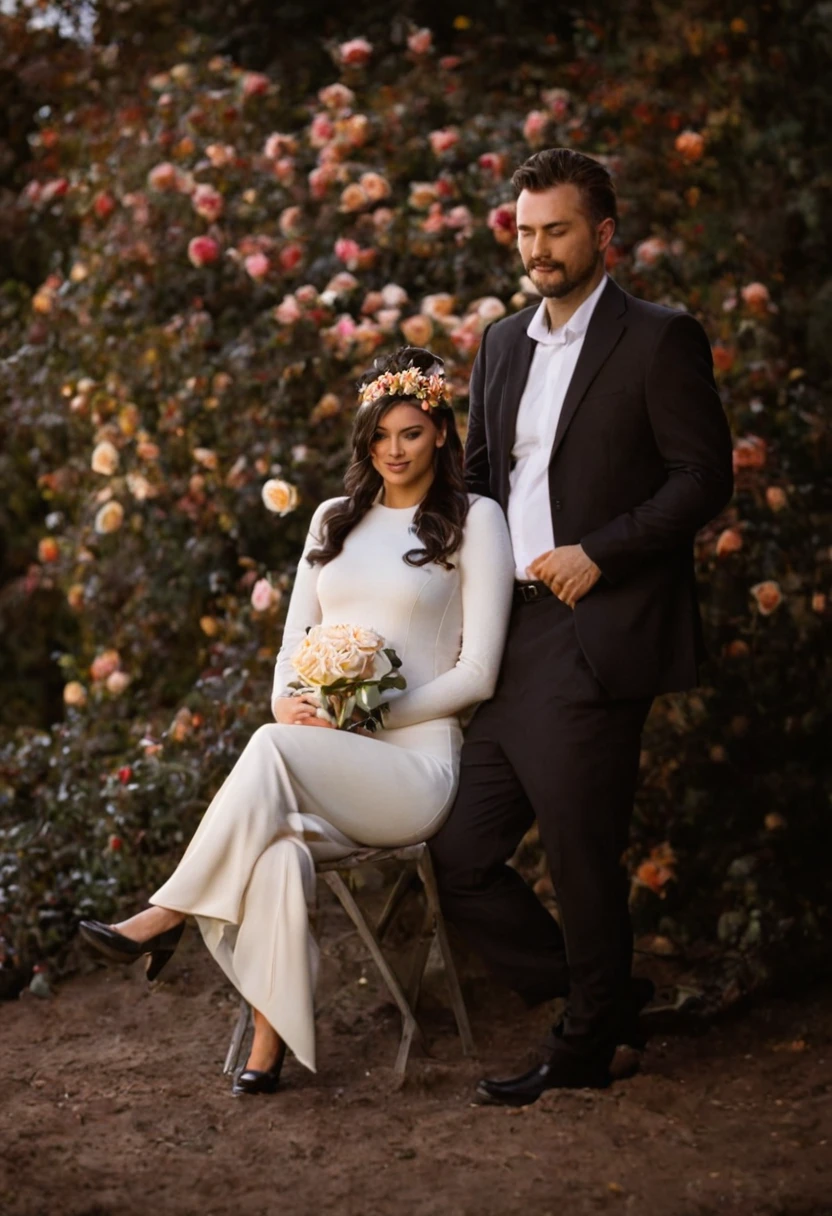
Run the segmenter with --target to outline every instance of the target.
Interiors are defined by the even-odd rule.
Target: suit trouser
[[[641,732],[652,699],[612,699],[597,681],[578,644],[572,610],[553,596],[514,607],[498,685],[493,699],[479,707],[465,735],[458,795],[447,821],[430,842],[444,913],[501,979],[531,1003],[568,994],[566,1016],[551,1045],[611,1054],[631,971],[633,942],[628,906],[628,878],[620,857],[627,846],[639,761]],[[536,817],[548,861],[561,919],[562,930],[517,871],[506,864]]]

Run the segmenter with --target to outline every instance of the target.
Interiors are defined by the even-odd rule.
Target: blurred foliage
[[[630,867],[636,921],[660,949],[714,962],[745,986],[763,983],[784,960],[806,959],[829,932],[829,874],[820,841],[828,810],[830,532],[828,394],[832,289],[828,223],[831,100],[823,83],[832,37],[828,5],[742,5],[728,17],[716,3],[611,5],[560,14],[541,30],[539,9],[477,6],[477,17],[435,12],[435,36],[421,26],[427,6],[406,6],[392,23],[379,4],[340,17],[331,8],[204,3],[104,3],[89,45],[3,17],[0,81],[8,118],[0,137],[0,213],[6,219],[0,288],[2,476],[0,598],[4,699],[0,712],[0,910],[7,974],[18,979],[47,954],[60,959],[78,914],[108,915],[153,889],[169,868],[253,728],[265,719],[285,595],[314,505],[340,488],[358,374],[376,352],[410,340],[433,345],[447,360],[463,427],[468,373],[485,324],[530,302],[513,243],[511,169],[537,147],[565,143],[602,158],[617,178],[622,214],[609,268],[629,291],[699,315],[711,337],[720,388],[736,439],[737,493],[729,509],[697,538],[698,567],[712,662],[702,689],[658,702],[648,725]],[[533,833],[520,857],[544,899],[548,881]],[[287,511],[266,512],[260,491],[271,478]]]

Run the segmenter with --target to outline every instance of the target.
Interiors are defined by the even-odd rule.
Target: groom
[[[639,1000],[630,978],[633,944],[623,852],[627,846],[643,725],[655,695],[694,686],[703,649],[694,578],[694,534],[726,505],[732,492],[732,444],[713,376],[710,344],[693,316],[629,296],[604,273],[605,254],[616,226],[616,192],[601,163],[570,149],[537,152],[516,171],[518,245],[524,267],[543,301],[491,326],[484,335],[471,376],[466,475],[469,490],[498,500],[506,511],[517,565],[514,607],[496,696],[477,710],[465,737],[458,800],[431,846],[444,912],[505,982],[531,1003],[566,996],[565,1018],[549,1033],[543,1060],[530,1071],[504,1081],[482,1080],[477,1091],[487,1101],[524,1106],[552,1086],[605,1086],[612,1055],[637,1016]],[[508,861],[536,817],[559,908],[560,927]]]

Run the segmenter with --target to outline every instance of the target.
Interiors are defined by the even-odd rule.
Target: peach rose
[[[119,697],[127,688],[131,682],[131,676],[123,671],[119,670],[112,673],[105,682],[106,689],[112,694]]]
[[[92,470],[103,475],[110,476],[115,473],[119,465],[119,451],[108,439],[97,444],[92,454],[91,463]]]
[[[433,322],[428,315],[416,314],[401,320],[400,329],[407,343],[414,346],[426,346],[432,338],[434,330]]]
[[[752,282],[741,289],[742,300],[750,311],[757,314],[764,314],[769,311],[770,295],[768,288],[762,282]]]
[[[50,563],[56,561],[60,555],[59,547],[57,541],[52,537],[42,537],[38,544],[38,558],[41,563]]]
[[[700,160],[704,153],[705,141],[702,135],[692,130],[685,130],[678,135],[675,141],[675,149],[687,163],[694,163]]]
[[[94,528],[98,534],[103,535],[113,533],[119,530],[123,523],[124,513],[121,504],[115,501],[109,501],[100,508],[95,517]]]
[[[207,469],[213,471],[217,469],[218,465],[218,458],[215,451],[206,447],[197,447],[193,449],[192,455],[195,461]]]
[[[766,488],[765,494],[766,502],[770,509],[777,512],[788,506],[788,498],[785,490],[778,486],[770,486]]]
[[[90,677],[96,682],[104,680],[114,672],[118,670],[121,664],[120,653],[115,649],[108,649],[96,656],[90,667]]]
[[[735,361],[735,348],[718,343],[712,347],[712,354],[714,366],[718,372],[727,372],[731,370]]]
[[[341,43],[338,49],[338,58],[342,64],[354,66],[362,66],[368,62],[372,54],[373,48],[371,43],[365,38],[359,37]]]
[[[379,202],[389,197],[391,193],[391,186],[386,177],[379,173],[372,171],[362,174],[358,183],[370,201]]]
[[[179,185],[179,170],[169,162],[162,162],[151,169],[148,174],[148,185],[153,189],[160,192],[176,190]]]
[[[779,584],[772,580],[767,580],[757,584],[751,588],[751,594],[755,599],[757,608],[761,615],[770,615],[779,607],[783,600],[783,596]]]
[[[750,435],[738,440],[734,446],[733,455],[733,466],[734,472],[744,469],[761,469],[766,465],[767,447],[765,440],[758,436]]]
[[[356,183],[349,183],[341,193],[339,205],[339,210],[343,212],[354,212],[362,210],[369,204],[370,200],[368,196],[360,184]]]
[[[216,168],[221,168],[226,166],[232,162],[236,156],[236,149],[231,145],[225,145],[217,143],[212,143],[206,147],[205,153],[212,166]]]
[[[741,639],[735,639],[726,645],[725,650],[727,657],[734,659],[746,658],[750,653],[750,649],[747,643]]]
[[[209,236],[201,236],[192,239],[188,246],[188,257],[192,265],[198,268],[215,263],[219,259],[220,249],[218,242]]]
[[[410,185],[410,190],[408,202],[411,207],[417,210],[425,210],[438,199],[437,190],[434,183],[426,182],[412,182]]]
[[[63,694],[64,704],[70,707],[75,707],[80,708],[86,703],[87,697],[87,692],[83,685],[77,681],[71,681],[64,687]]]
[[[820,615],[826,611],[827,605],[827,594],[817,591],[812,594],[811,601],[811,607],[814,612]]]
[[[742,535],[736,528],[728,528],[721,533],[717,541],[715,550],[718,557],[737,552],[743,548],[743,540]]]
[[[159,457],[160,453],[159,446],[154,442],[147,440],[142,440],[137,443],[136,450],[137,454],[141,459],[150,461],[155,460]]]
[[[310,416],[310,420],[314,423],[337,416],[341,409],[341,404],[340,400],[336,394],[330,392],[324,394],[319,400],[315,406]]]
[[[777,831],[782,830],[787,827],[787,820],[783,815],[777,812],[769,812],[764,818],[764,825],[767,831]]]
[[[283,517],[295,509],[299,502],[299,493],[296,487],[281,479],[270,479],[263,485],[261,493],[262,500],[267,509]]]

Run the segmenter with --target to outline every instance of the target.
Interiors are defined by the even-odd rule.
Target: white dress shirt
[[[607,282],[606,274],[594,291],[578,308],[564,325],[554,330],[548,329],[545,298],[528,325],[527,333],[536,343],[528,378],[518,410],[512,456],[514,463],[510,475],[510,490],[507,514],[515,561],[515,578],[526,581],[531,578],[527,568],[534,559],[555,547],[548,479],[550,456],[565,395],[573,375],[591,317]]]

